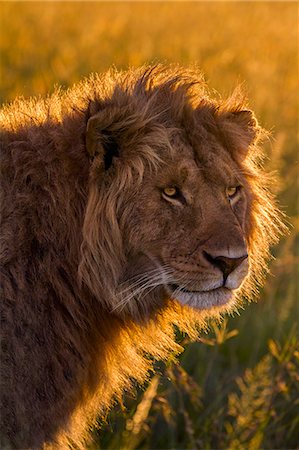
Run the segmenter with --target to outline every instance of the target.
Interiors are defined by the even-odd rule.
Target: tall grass
[[[196,64],[202,68],[209,86],[224,96],[231,92],[236,84],[243,82],[252,106],[263,126],[272,131],[272,137],[266,144],[268,169],[280,172],[279,180],[274,187],[291,224],[291,231],[273,251],[276,257],[271,266],[271,274],[258,302],[246,306],[239,316],[229,317],[221,327],[211,323],[211,333],[202,336],[199,342],[191,343],[178,333],[178,339],[184,342],[185,351],[180,357],[180,365],[174,360],[165,365],[157,364],[157,370],[146,387],[136,388],[136,397],[125,394],[123,406],[117,406],[107,417],[107,423],[94,433],[96,444],[90,444],[90,448],[127,449],[164,449],[168,448],[193,449],[228,448],[232,449],[299,448],[299,350],[298,327],[299,322],[298,287],[298,198],[296,192],[298,153],[297,129],[298,111],[298,79],[296,69],[298,53],[298,7],[297,3],[253,2],[110,2],[32,2],[1,2],[1,101],[10,101],[16,95],[39,95],[51,92],[56,83],[66,87],[93,71],[102,71],[113,65],[119,68],[151,62],[178,62],[185,65]]]

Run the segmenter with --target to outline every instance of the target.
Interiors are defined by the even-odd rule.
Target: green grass
[[[265,144],[268,157],[266,163],[268,169],[280,172],[279,181],[275,187],[281,204],[291,223],[290,232],[273,251],[276,257],[271,266],[271,273],[257,303],[248,304],[239,316],[229,317],[219,329],[212,323],[210,334],[202,336],[199,342],[191,343],[178,333],[178,339],[184,340],[185,351],[180,357],[180,365],[173,361],[166,365],[157,362],[157,371],[148,385],[136,389],[136,396],[126,394],[123,406],[116,406],[100,431],[93,431],[96,442],[90,448],[127,449],[207,449],[218,448],[241,449],[299,448],[298,327],[299,322],[298,287],[298,232],[299,228],[297,186],[298,143],[297,138],[298,103],[298,78],[295,65],[298,55],[298,5],[290,2],[234,2],[102,3],[66,2],[1,3],[1,101],[11,101],[15,95],[38,95],[53,91],[55,83],[66,87],[93,71],[104,71],[112,65],[121,68],[151,62],[177,62],[184,65],[197,64],[202,68],[209,86],[224,96],[230,93],[238,83],[244,82],[250,103],[262,125],[272,131],[272,139]]]

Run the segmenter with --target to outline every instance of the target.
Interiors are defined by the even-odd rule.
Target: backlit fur
[[[273,198],[268,189],[270,179],[261,167],[261,152],[257,144],[262,133],[254,117],[245,124],[235,124],[231,117],[244,109],[244,100],[238,92],[226,101],[211,99],[200,74],[196,71],[172,67],[155,67],[123,72],[111,71],[103,75],[94,75],[66,92],[59,91],[45,99],[18,100],[1,110],[2,139],[1,264],[2,355],[1,360],[1,428],[2,448],[35,448],[54,446],[61,448],[71,441],[83,446],[89,429],[97,415],[104,415],[113,402],[136,381],[143,383],[152,368],[152,358],[163,359],[182,350],[175,341],[173,324],[195,339],[199,330],[204,328],[208,317],[217,317],[236,308],[242,297],[251,298],[257,291],[266,271],[270,245],[276,242],[282,226]],[[244,235],[249,251],[250,273],[232,300],[223,306],[202,310],[181,305],[155,289],[141,297],[126,301],[125,290],[130,290],[130,280],[136,268],[150,263],[130,251],[150,233],[158,233],[164,209],[170,205],[161,203],[161,217],[138,216],[136,211],[147,201],[151,179],[177,155],[176,144],[182,137],[189,149],[206,140],[206,144],[199,151],[208,154],[211,137],[232,152],[230,157],[247,183],[248,205],[244,222]],[[104,151],[109,151],[111,137],[116,139],[122,155],[111,157],[109,170],[104,168]],[[88,141],[87,127],[91,117],[96,117],[96,140]],[[154,261],[163,242],[155,242]]]

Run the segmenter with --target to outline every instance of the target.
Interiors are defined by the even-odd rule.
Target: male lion
[[[166,358],[169,352],[181,349],[174,341],[173,323],[194,337],[206,317],[234,309],[242,296],[249,297],[262,279],[270,245],[276,241],[281,225],[278,213],[267,187],[267,178],[260,167],[257,143],[261,131],[252,112],[244,108],[243,100],[237,95],[225,101],[209,99],[201,77],[197,72],[173,67],[155,67],[122,73],[110,72],[102,76],[94,75],[63,94],[60,90],[47,99],[18,100],[1,111],[2,137],[1,286],[2,291],[1,430],[2,448],[22,448],[61,447],[70,442],[83,445],[87,428],[98,413],[102,414],[132,381],[143,381],[151,368],[153,358]]]

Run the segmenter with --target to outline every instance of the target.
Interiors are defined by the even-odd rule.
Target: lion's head
[[[280,223],[272,198],[267,189],[267,178],[259,167],[260,155],[257,144],[262,132],[252,112],[246,108],[240,95],[235,95],[225,102],[208,99],[201,79],[197,73],[171,69],[167,71],[158,68],[114,80],[106,100],[96,98],[90,102],[87,116],[86,145],[92,160],[89,199],[85,218],[80,273],[82,280],[107,308],[117,314],[129,314],[136,318],[158,309],[169,298],[201,310],[216,308],[228,309],[235,305],[241,294],[250,297],[260,283],[269,253],[269,245],[276,240]]]

